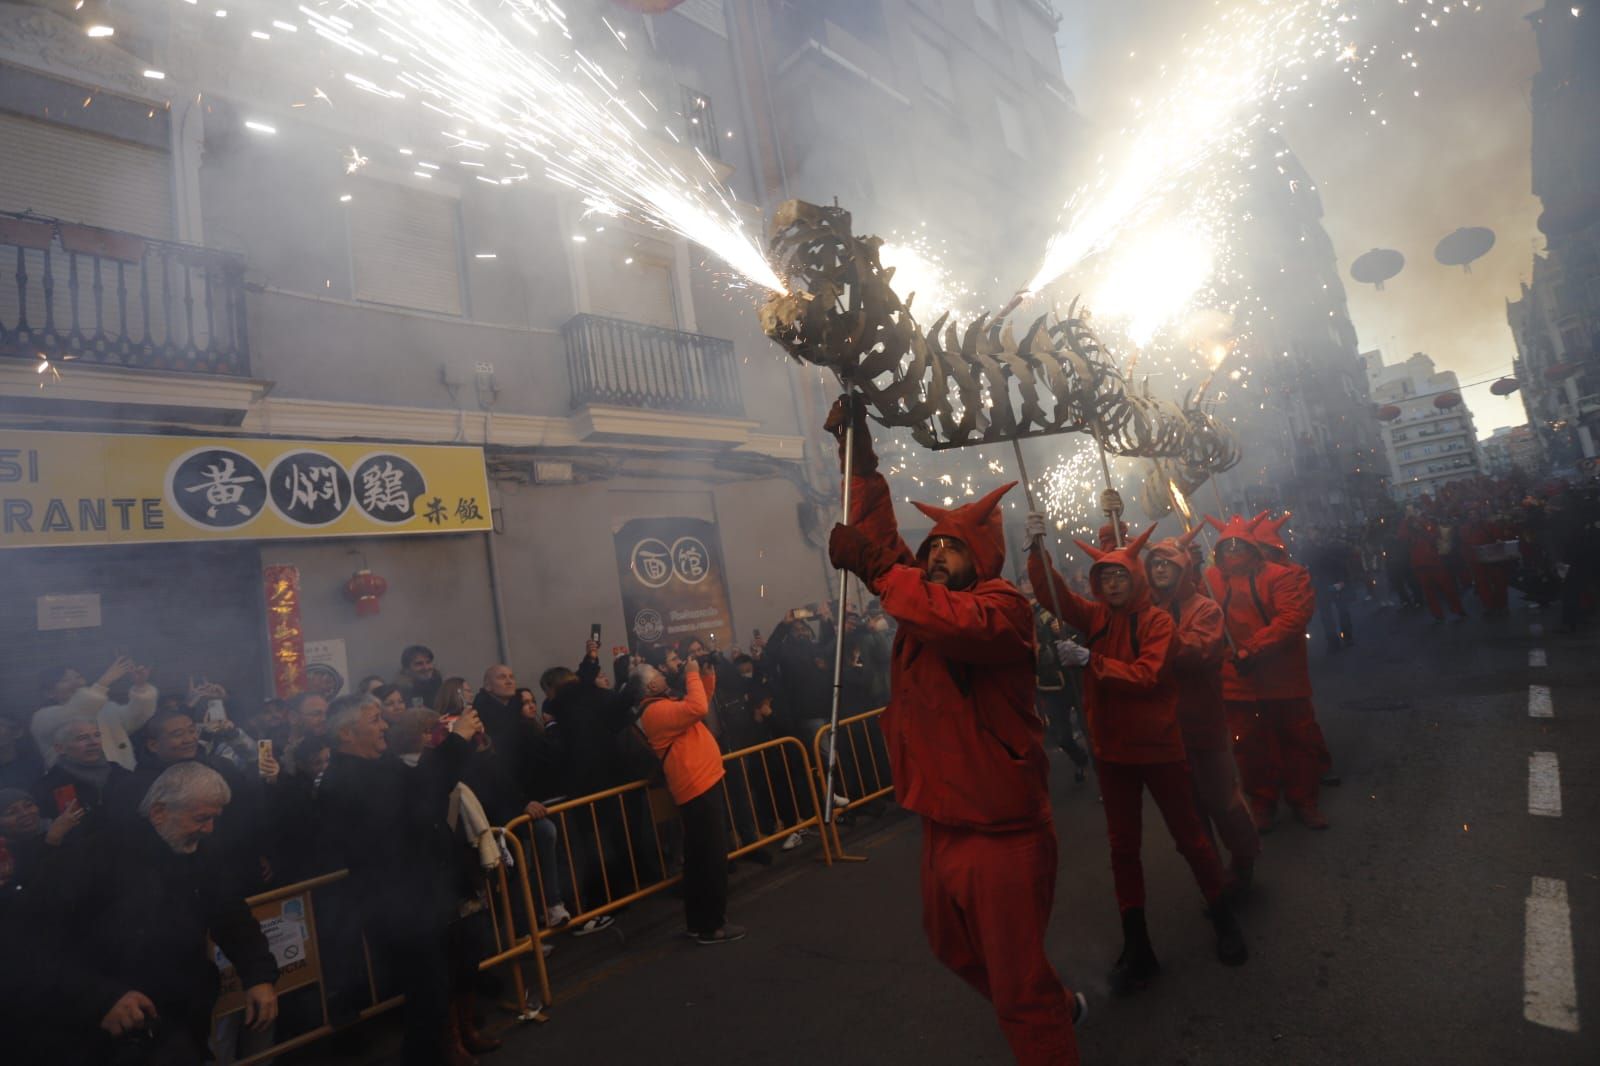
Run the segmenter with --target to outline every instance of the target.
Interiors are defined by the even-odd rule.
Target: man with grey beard
[[[161,773],[141,800],[136,823],[107,822],[98,834],[69,842],[56,859],[39,870],[13,932],[23,947],[12,958],[31,973],[23,997],[29,1023],[16,1062],[149,1062],[175,1066],[204,1063],[220,977],[207,945],[208,937],[231,962],[245,992],[245,1024],[255,1030],[267,1029],[278,1015],[274,985],[279,971],[261,929],[242,898],[225,887],[238,882],[221,874],[204,844],[232,795],[221,775],[197,762],[181,762]]]

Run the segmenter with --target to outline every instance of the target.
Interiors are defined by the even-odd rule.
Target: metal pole
[[[1027,499],[1030,512],[1037,512],[1038,508],[1027,469],[1019,439],[1013,438],[1012,442],[1015,456]],[[1057,605],[1054,582],[1050,579],[1050,568],[1046,567],[1046,591],[1048,608],[1053,617],[1064,625]],[[1034,542],[1035,547],[1043,548],[1042,539]],[[1038,590],[1034,590],[1037,596]]]
[[[835,621],[836,631],[832,705],[830,714],[828,759],[823,800],[823,824],[831,825],[833,809],[834,780],[838,759],[837,728],[842,699],[842,679],[849,571],[840,569],[838,605]],[[857,398],[852,387],[846,381],[846,428],[844,444],[842,502],[842,524],[850,525],[851,513],[855,425]]]
[[[1098,423],[1092,422],[1091,427],[1101,462],[1106,490],[1102,495],[1102,503],[1107,502],[1110,497],[1115,495],[1109,468],[1109,461]],[[1110,507],[1106,507],[1104,511],[1110,521],[1114,536],[1115,545],[1119,549],[1125,546],[1120,511],[1114,513]]]

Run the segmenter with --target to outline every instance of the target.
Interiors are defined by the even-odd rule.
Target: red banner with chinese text
[[[272,665],[275,693],[279,699],[287,699],[299,693],[304,686],[305,654],[300,604],[300,577],[296,566],[275,565],[264,568],[265,598],[268,617],[269,654]]]

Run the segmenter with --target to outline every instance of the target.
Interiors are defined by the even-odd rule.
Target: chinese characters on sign
[[[296,567],[279,565],[264,567],[264,578],[269,650],[277,698],[287,699],[299,693],[304,688],[306,657],[301,619],[299,571]]]
[[[258,466],[246,456],[222,449],[205,449],[191,454],[173,472],[171,480],[172,495],[181,512],[197,523],[222,528],[241,526],[258,516],[266,499],[266,479]]]
[[[390,523],[408,521],[416,515],[414,502],[426,492],[426,481],[416,466],[401,456],[380,453],[365,459],[354,468],[354,479],[357,504],[364,513],[376,520]]]
[[[715,633],[724,640],[732,637],[732,618],[717,526],[709,521],[683,518],[631,519],[615,533],[615,548],[631,645],[636,651],[645,645],[678,641],[689,636],[706,638]]]
[[[274,467],[270,485],[270,496],[275,510],[288,521],[307,526],[324,526],[340,518],[351,501],[351,480],[337,462],[318,452],[299,452],[285,457]]]

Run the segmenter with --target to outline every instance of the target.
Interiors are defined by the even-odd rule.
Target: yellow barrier
[[[894,788],[887,762],[887,753],[879,723],[884,707],[841,719],[836,724],[847,742],[849,759],[845,760],[843,750],[837,753],[841,757],[835,775],[835,793],[847,797],[850,802],[832,807],[832,818],[823,835],[832,834],[834,854],[841,861],[854,862],[865,861],[866,857],[849,854],[844,849],[838,830],[838,815],[893,795]],[[823,746],[833,728],[825,723],[817,732],[813,741],[813,751],[819,789],[826,789],[827,762]],[[864,765],[870,768],[870,778],[863,771]]]

